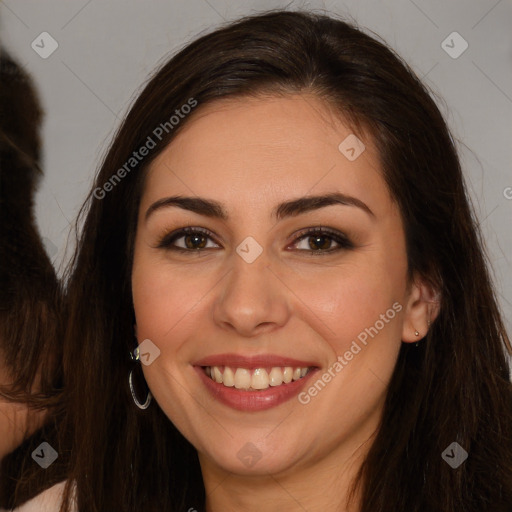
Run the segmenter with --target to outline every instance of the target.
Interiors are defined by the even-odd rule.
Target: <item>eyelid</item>
[[[323,250],[313,251],[315,250],[298,250],[302,253],[307,253],[311,255],[320,255],[333,253],[343,250],[353,249],[355,245],[345,233],[334,229],[322,226],[314,226],[312,227],[304,228],[293,234],[293,242],[287,245],[287,249],[291,245],[295,245],[304,239],[316,234],[327,235],[340,247]],[[187,249],[171,245],[177,240],[189,234],[194,234],[199,233],[212,240],[218,245],[220,245],[215,236],[211,231],[206,228],[190,226],[185,226],[164,235],[157,244],[156,248],[158,248],[180,252],[197,254],[213,248]]]
[[[355,245],[349,237],[343,232],[324,226],[317,226],[315,227],[305,228],[293,234],[294,241],[294,245],[306,238],[307,238],[316,234],[327,235],[339,245],[339,247],[322,251],[310,251],[302,250],[299,252],[308,252],[311,254],[327,254],[335,252],[342,249],[351,249],[355,248]]]
[[[188,234],[200,233],[212,239],[215,243],[219,245],[219,244],[216,240],[216,236],[209,230],[205,228],[191,226],[187,226],[176,229],[160,238],[156,248],[170,249],[175,250],[181,250],[185,252],[199,252],[192,249],[185,249],[177,247],[171,245],[175,240],[187,235]]]

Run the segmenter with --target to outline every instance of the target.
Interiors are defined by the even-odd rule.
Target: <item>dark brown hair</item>
[[[4,50],[0,50],[0,234],[0,256],[2,264],[0,268],[0,348],[2,352],[2,361],[13,374],[12,395],[23,394],[35,379],[40,361],[43,333],[53,336],[56,323],[53,319],[58,285],[54,269],[45,251],[39,235],[33,213],[35,191],[42,174],[39,164],[41,149],[39,130],[43,114],[35,89],[29,76]]]
[[[406,238],[409,274],[422,276],[440,293],[440,313],[419,349],[403,343],[387,395],[382,422],[358,478],[362,491],[361,511],[454,512],[508,511],[512,505],[512,393],[504,347],[512,353],[486,267],[478,225],[470,207],[456,150],[446,125],[432,97],[411,70],[387,46],[352,25],[326,16],[303,12],[272,11],[235,22],[193,41],[156,71],[134,103],[115,136],[98,173],[94,189],[101,188],[161,124],[192,97],[201,106],[223,98],[310,93],[325,101],[356,129],[369,131],[379,150],[384,177],[401,212]],[[92,191],[81,212],[84,222],[67,283],[67,331],[65,339],[65,367],[68,415],[62,431],[71,449],[70,481],[76,480],[80,509],[90,512],[119,511],[204,510],[205,493],[196,452],[155,403],[144,412],[134,406],[127,384],[131,363],[128,355],[134,346],[134,317],[130,281],[136,220],[146,168],[193,117],[193,113],[168,132],[144,160],[99,200]],[[470,454],[465,463],[454,471],[440,455],[455,440]]]
[[[25,438],[23,445],[2,460],[0,474],[0,506],[7,506],[14,493],[15,482],[31,473],[33,467],[27,460],[27,452],[39,444],[42,431],[31,436],[33,411],[46,411],[59,403],[61,343],[60,326],[61,289],[53,266],[44,248],[34,217],[34,197],[42,172],[40,165],[41,147],[39,132],[43,115],[36,89],[30,76],[8,53],[0,48],[0,354],[4,385],[0,386],[0,399],[25,404],[29,409],[28,422],[11,426],[23,430]],[[18,487],[17,496],[26,496]],[[40,485],[32,488],[33,493],[41,489]]]

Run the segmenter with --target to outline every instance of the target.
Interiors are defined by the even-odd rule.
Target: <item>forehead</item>
[[[212,196],[227,203],[261,204],[266,198],[281,199],[304,195],[338,191],[363,197],[370,202],[390,200],[382,175],[378,156],[373,142],[369,136],[360,133],[356,135],[347,123],[321,100],[311,95],[295,95],[283,97],[243,98],[219,100],[199,107],[174,139],[152,163],[148,171],[144,195],[147,200],[155,200],[168,194]],[[358,146],[357,138],[365,145]],[[362,151],[355,160],[351,157]]]

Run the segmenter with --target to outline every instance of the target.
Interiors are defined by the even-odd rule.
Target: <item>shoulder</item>
[[[64,481],[55,485],[41,493],[19,507],[12,510],[11,512],[58,512],[62,502],[62,498],[66,481]],[[72,506],[72,511],[75,512],[76,508]],[[0,512],[8,512],[2,509],[1,508]]]

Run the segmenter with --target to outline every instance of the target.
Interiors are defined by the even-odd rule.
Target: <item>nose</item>
[[[233,264],[232,269],[220,283],[219,294],[214,303],[214,320],[216,324],[225,329],[235,332],[240,336],[249,338],[268,333],[285,325],[290,315],[289,292],[285,284],[280,280],[275,271],[271,266],[264,250],[262,254],[252,263],[248,263],[236,254],[233,255]]]

